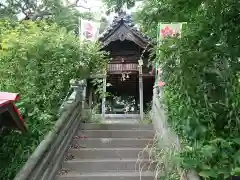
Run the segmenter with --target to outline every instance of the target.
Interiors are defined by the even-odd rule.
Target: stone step
[[[85,139],[73,139],[72,143],[71,148],[75,149],[84,148],[125,148],[129,147],[136,148],[145,148],[147,144],[152,144],[153,142],[153,140],[152,139],[134,138],[89,138]]]
[[[152,138],[154,137],[154,133],[153,131],[145,130],[80,130],[77,132],[77,136],[74,137],[79,138],[85,137],[88,138]]]
[[[136,119],[104,119],[106,120],[102,120],[101,122],[107,124],[129,124],[134,125],[135,124],[139,124],[140,120]]]
[[[135,124],[94,124],[88,123],[84,123],[80,125],[80,129],[89,130],[150,130],[154,131],[152,123],[151,125]]]
[[[105,114],[105,119],[118,119],[122,120],[127,119],[140,119],[140,114]]]
[[[139,157],[147,159],[149,158],[149,152],[145,151],[144,152],[142,148],[83,148],[79,149],[71,149],[68,154],[71,158],[76,159],[111,159],[116,158],[114,159],[120,158],[118,159],[137,158]]]
[[[150,147],[153,142],[153,138],[155,133],[152,125],[130,124],[92,124],[89,123],[85,124],[81,124],[79,129],[72,140],[71,147],[68,151],[65,161],[62,164],[61,169],[55,180],[140,180],[154,180],[154,172],[156,164],[151,161],[149,154],[145,148],[148,144]]]
[[[121,159],[123,160],[115,159],[76,159],[74,160],[65,161],[62,166],[63,169],[66,169],[70,171],[75,171],[80,173],[103,172],[107,172],[136,171],[140,171],[138,170],[145,171],[154,171],[156,165],[147,159],[140,159],[139,161],[136,159]]]
[[[98,172],[94,173],[84,174],[77,172],[69,172],[63,175],[58,175],[55,180],[154,180],[154,172],[149,172],[149,171],[147,172],[108,172],[103,172],[105,173]]]

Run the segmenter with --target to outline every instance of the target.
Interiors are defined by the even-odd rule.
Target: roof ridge
[[[138,24],[134,24],[132,19],[132,15],[125,13],[124,14],[120,14],[114,17],[113,21],[112,22],[109,26],[105,28],[104,32],[99,35],[99,39],[102,43],[103,42],[111,36],[121,25],[125,25],[128,30],[137,37],[140,38],[143,43],[141,46],[144,44],[145,47],[147,42],[148,45],[152,40],[151,38],[141,32],[141,30],[137,27],[135,26]],[[115,39],[116,41],[116,38],[115,38],[111,40],[113,41]],[[109,43],[110,42],[106,43],[109,44]]]

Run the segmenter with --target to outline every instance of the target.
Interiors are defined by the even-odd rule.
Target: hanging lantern
[[[138,59],[139,66],[143,66],[143,60],[141,58],[139,61]]]

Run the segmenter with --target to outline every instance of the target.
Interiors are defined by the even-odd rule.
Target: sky
[[[105,13],[103,12],[106,12],[107,8],[102,1],[103,0],[80,0],[79,3],[82,6],[87,7],[85,8],[81,8],[81,7],[77,8],[79,11],[84,12],[90,11],[96,13],[96,17],[98,17],[99,22],[100,20]],[[140,4],[141,6],[141,1],[138,1],[134,7],[129,10],[126,11],[129,13],[134,12],[137,8]],[[111,23],[113,19],[116,14],[115,13],[111,13],[107,18],[109,22],[110,23]],[[20,19],[24,18],[24,16],[23,14],[19,14],[18,17]],[[71,4],[71,2],[75,2],[75,0],[68,0]],[[6,1],[4,0],[0,0],[1,1]],[[90,9],[90,10],[88,9],[89,7]]]
[[[105,9],[106,11],[106,7],[104,7],[104,3],[100,0],[80,0],[80,3],[84,6],[91,8],[92,11],[100,11]],[[131,11],[135,11],[138,6],[141,5],[142,2],[141,1],[137,1],[135,6],[131,9]]]
[[[104,14],[105,11],[106,13],[107,8],[102,1],[103,0],[80,0],[81,5],[84,5],[82,6],[92,9],[89,11],[93,12],[97,13],[97,17],[101,18],[102,14]],[[135,6],[132,8],[126,11],[129,13],[136,11],[136,10],[142,3],[143,2],[139,1],[137,2],[136,2]],[[108,17],[110,22],[112,21],[114,16],[116,15],[115,13],[111,13],[109,17]],[[78,8],[80,12],[84,11],[88,11],[90,10],[82,8]]]
[[[80,4],[85,7],[87,8],[91,8],[91,12],[92,11],[98,12],[104,10],[106,8],[101,0],[80,0]],[[81,11],[89,11],[89,10],[82,8],[77,8]]]

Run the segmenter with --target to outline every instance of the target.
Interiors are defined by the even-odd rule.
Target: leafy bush
[[[239,17],[239,2],[223,0],[219,1],[200,1],[164,0],[153,1],[151,0],[144,3],[143,9],[139,13],[140,22],[142,22],[143,29],[147,29],[148,33],[156,32],[158,22],[188,22],[184,28],[181,39],[167,39],[160,48],[161,54],[157,56],[156,61],[163,65],[163,78],[166,82],[165,93],[165,98],[168,108],[169,123],[181,138],[182,149],[177,158],[180,166],[185,169],[196,169],[200,176],[206,179],[228,179],[232,175],[240,175],[240,161],[239,157],[240,153],[240,85],[240,45],[239,36],[240,32]]]
[[[17,105],[20,107],[29,129],[28,134],[20,135],[15,132],[0,137],[0,179],[8,180],[12,179],[42,139],[45,134],[50,130],[56,119],[57,110],[69,87],[69,81],[73,78],[86,78],[91,71],[101,70],[105,63],[104,53],[99,51],[99,45],[91,43],[80,44],[77,37],[73,34],[67,32],[65,28],[60,28],[54,24],[50,25],[43,22],[34,22],[12,23],[5,21],[0,23],[0,68],[0,91],[19,92],[22,98]]]

